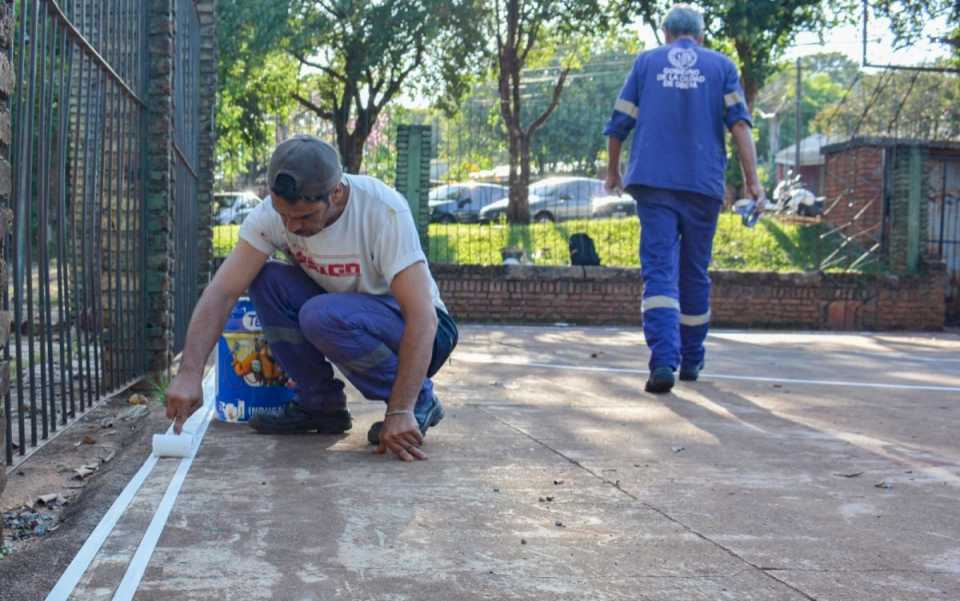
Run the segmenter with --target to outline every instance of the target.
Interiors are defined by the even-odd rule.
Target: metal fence
[[[597,159],[607,140],[602,135],[604,108],[592,119],[579,124],[581,146],[564,153],[560,161],[553,152],[532,153],[528,197],[530,224],[509,224],[506,213],[509,200],[509,156],[505,137],[496,128],[496,120],[460,117],[453,119],[420,119],[420,123],[433,126],[429,203],[428,256],[432,263],[488,265],[514,261],[540,265],[571,265],[571,241],[590,236],[601,264],[613,267],[639,267],[640,227],[635,203],[629,195],[611,195],[603,189],[604,162]],[[779,215],[763,219],[753,230],[742,226],[739,215],[730,210],[730,198],[720,218],[714,249],[714,267],[720,269],[786,271],[861,269],[876,267],[878,254],[870,251],[874,243],[863,237],[864,220],[856,217],[838,227],[832,224],[829,212],[838,210],[829,204],[821,216]],[[366,144],[362,171],[393,183],[397,120],[387,114]],[[235,242],[239,226],[224,223],[214,225],[215,255],[224,257]],[[559,144],[566,138],[548,130],[544,132],[544,145]],[[417,122],[416,115],[403,114],[404,122]],[[462,111],[491,109],[487,105]]]
[[[148,363],[144,340],[145,314],[146,231],[144,198],[146,153],[145,96],[149,74],[147,43],[147,3],[137,0],[20,0],[14,3],[15,28],[11,53],[17,81],[12,105],[13,225],[5,240],[5,257],[12,273],[3,295],[3,306],[13,314],[12,335],[4,354],[10,365],[10,386],[3,405],[7,420],[5,462],[9,465],[24,458],[106,396],[144,375]],[[178,40],[184,57],[178,71],[178,154],[188,172],[197,162],[197,42],[195,13],[187,41]],[[178,221],[196,223],[195,201],[192,215],[187,207],[195,193],[195,170],[193,182],[178,175]],[[178,265],[178,276],[196,289],[195,264]],[[190,258],[185,239],[177,255]]]
[[[199,155],[199,61],[200,27],[198,14],[193,0],[176,0],[176,32],[174,52],[175,61],[173,90],[174,104],[174,209],[174,252],[178,259],[174,264],[174,352],[182,350],[188,324],[198,296],[198,255],[197,251],[198,211],[197,199]]]
[[[928,209],[927,250],[929,255],[945,263],[949,279],[947,294],[947,320],[954,323],[960,322],[960,158],[933,158],[928,177],[929,184]]]

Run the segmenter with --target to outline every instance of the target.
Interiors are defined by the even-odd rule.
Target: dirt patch
[[[71,508],[77,505],[87,488],[109,471],[117,456],[126,449],[143,444],[141,440],[146,430],[150,433],[166,424],[161,405],[156,402],[143,403],[138,397],[134,405],[130,403],[130,393],[124,393],[95,408],[9,474],[8,486],[0,496],[0,509],[5,535],[0,547],[0,555],[8,558],[32,548],[60,528]]]

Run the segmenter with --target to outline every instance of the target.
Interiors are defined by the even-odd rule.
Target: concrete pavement
[[[647,355],[639,329],[467,326],[454,359],[436,379],[448,416],[428,437],[429,462],[404,464],[372,454],[364,439],[367,427],[382,415],[382,406],[351,396],[355,427],[348,436],[259,437],[241,425],[211,424],[138,589],[136,599],[431,600],[477,599],[784,600],[960,600],[960,339],[956,336],[847,335],[719,332],[709,340],[709,367],[700,383],[678,386],[672,395],[656,397],[641,392]],[[178,464],[168,459],[160,463],[99,554],[72,599],[110,599]]]

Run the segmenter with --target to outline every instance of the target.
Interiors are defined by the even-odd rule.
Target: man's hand
[[[756,201],[756,206],[754,211],[758,216],[762,215],[766,207],[767,201],[765,197],[765,193],[761,185],[756,181],[746,184],[746,190],[752,199]]]
[[[623,193],[623,186],[621,174],[616,170],[609,170],[605,182],[605,188],[609,193],[618,195]]]
[[[202,386],[200,381],[193,378],[188,378],[181,374],[172,380],[165,393],[167,406],[166,411],[167,418],[175,420],[174,429],[177,434],[182,433],[182,426],[189,416],[202,406]]]
[[[376,451],[379,454],[384,454],[388,448],[397,458],[408,462],[427,459],[427,455],[423,453],[420,447],[423,442],[423,436],[420,431],[416,419],[412,413],[399,413],[385,417],[383,425],[379,435],[379,445]]]

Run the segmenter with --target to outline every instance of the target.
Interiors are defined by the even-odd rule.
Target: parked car
[[[554,222],[564,220],[589,218],[593,216],[592,199],[606,194],[603,182],[596,179],[581,177],[566,176],[545,178],[529,186],[529,206],[532,219],[539,222]],[[506,212],[509,199],[503,198],[489,205],[480,211],[480,222],[498,221]]]
[[[223,192],[225,193],[214,193],[214,199],[219,208],[214,217],[215,223],[220,225],[237,224],[242,223],[245,217],[260,203],[261,199],[251,192]]]
[[[637,208],[635,199],[627,193],[619,195],[610,195],[597,197],[592,200],[592,216],[595,218],[610,218],[632,216],[637,215]]]
[[[508,192],[507,187],[493,184],[467,182],[443,185],[430,191],[428,201],[431,221],[441,223],[473,223],[478,221],[481,209],[497,199],[504,197]]]

